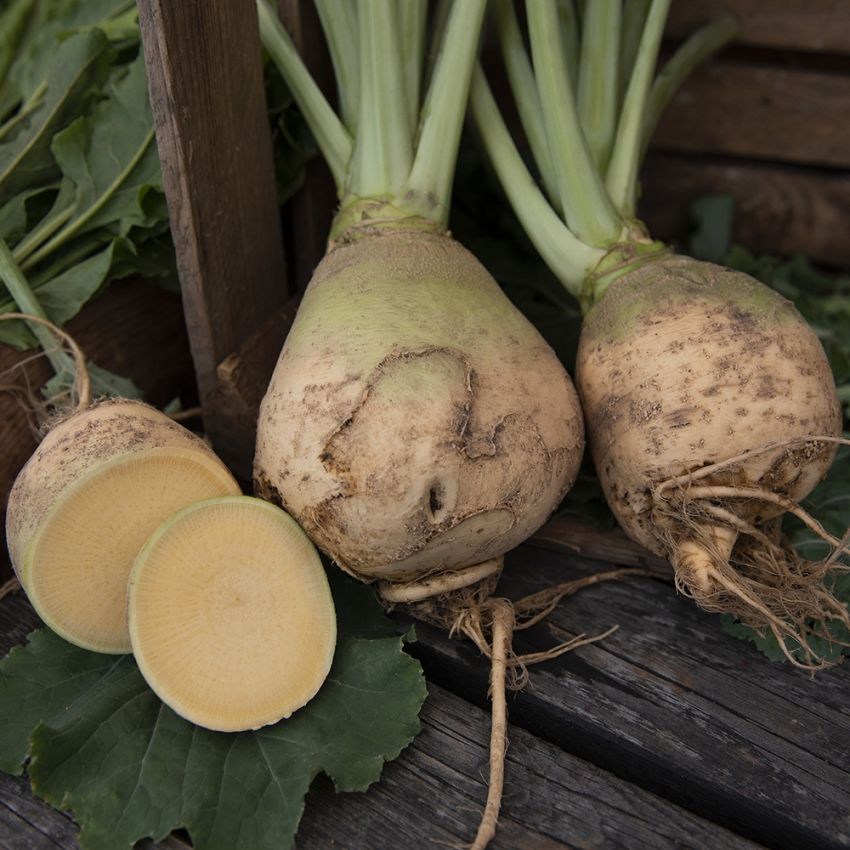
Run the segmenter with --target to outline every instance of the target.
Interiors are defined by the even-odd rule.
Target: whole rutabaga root
[[[672,255],[620,277],[587,315],[578,353],[577,381],[584,403],[594,460],[610,506],[629,536],[674,564],[679,588],[708,610],[731,614],[751,628],[773,632],[791,662],[812,669],[827,664],[809,638],[826,635],[831,620],[850,626],[846,607],[831,594],[827,573],[841,565],[831,558],[821,564],[804,561],[770,531],[773,521],[786,512],[796,516],[834,547],[841,548],[799,505],[827,472],[841,438],[841,412],[826,356],[816,335],[788,301],[744,274]]]

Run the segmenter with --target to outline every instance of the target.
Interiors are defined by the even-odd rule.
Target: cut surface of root
[[[826,657],[817,639],[844,646],[831,632],[830,626],[839,625],[850,631],[850,616],[846,605],[833,595],[830,585],[830,572],[849,569],[840,559],[848,554],[847,534],[842,541],[830,534],[798,504],[784,496],[753,486],[718,486],[698,481],[709,474],[700,469],[695,475],[665,482],[653,493],[653,522],[676,570],[677,588],[709,612],[727,614],[762,634],[772,633],[789,662],[806,670],[816,670],[839,662]],[[800,520],[832,549],[830,555],[821,561],[810,561],[798,556],[789,543],[774,533],[775,522],[757,524],[742,518],[741,505],[755,504],[777,505]]]
[[[130,581],[128,610],[132,646],[142,674],[156,694],[177,713],[197,725],[220,731],[252,730],[287,717],[317,694],[330,669],[336,642],[336,617],[328,582],[317,551],[299,526],[282,510],[258,499],[242,496],[208,500],[185,508],[160,527],[138,555]]]
[[[167,517],[194,501],[238,493],[238,486],[222,464],[207,454],[183,448],[157,448],[101,463],[64,492],[45,517],[27,549],[20,576],[28,596],[39,615],[54,631],[80,647],[107,653],[123,653],[131,651],[126,615],[127,582],[134,559],[147,539]]]
[[[568,581],[514,601],[493,595],[501,572],[503,559],[499,558],[459,571],[437,575],[429,581],[416,582],[409,607],[414,616],[448,631],[450,635],[462,635],[470,639],[491,662],[490,680],[491,722],[488,793],[483,814],[470,850],[484,850],[496,832],[504,783],[504,768],[507,743],[507,720],[506,691],[523,689],[528,680],[528,666],[552,659],[579,647],[605,638],[617,630],[615,626],[598,635],[577,634],[545,651],[517,655],[513,648],[513,633],[537,624],[547,617],[561,600],[581,589],[601,582],[655,574],[646,570],[635,568],[616,569]],[[452,586],[451,575],[474,576],[478,566],[482,575],[478,582]],[[422,592],[426,587],[434,591],[431,597],[423,599]],[[384,596],[384,602],[395,602]]]

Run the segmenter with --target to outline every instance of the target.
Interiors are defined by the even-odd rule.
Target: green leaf
[[[160,702],[144,682],[131,656],[103,656],[73,647],[45,629],[32,635],[27,647],[15,649],[0,665],[0,767],[16,773],[29,753],[29,772],[35,792],[55,806],[72,810],[81,827],[80,841],[84,850],[119,850],[148,835],[159,841],[177,826],[189,829],[196,850],[281,850],[291,847],[310,784],[320,771],[330,775],[338,791],[363,790],[379,778],[384,762],[396,757],[419,731],[418,713],[426,694],[420,665],[402,651],[402,642],[369,589],[333,570],[329,576],[338,612],[338,645],[330,675],[317,696],[289,719],[256,731],[232,734],[212,732],[189,724]]]
[[[74,186],[73,215],[59,233],[73,232],[75,236],[104,226],[114,227],[118,235],[125,235],[132,226],[148,226],[161,220],[163,211],[160,206],[152,217],[143,202],[146,194],[153,189],[162,193],[162,177],[154,138],[153,121],[148,101],[144,58],[140,53],[124,76],[108,88],[106,98],[95,107],[90,116],[81,117],[55,136],[51,150],[65,177]]]
[[[107,77],[113,54],[106,37],[97,29],[86,31],[70,38],[56,48],[46,76],[47,88],[39,106],[24,120],[11,139],[0,147],[0,202],[4,202],[19,192],[51,179],[57,172],[57,167],[49,148],[54,135],[80,114]]]
[[[0,208],[0,235],[10,246],[14,246],[32,226],[34,222],[41,220],[51,206],[57,191],[56,186],[48,185],[26,190],[18,194]]]
[[[90,378],[92,396],[96,398],[105,396],[129,399],[143,399],[142,391],[131,379],[116,374],[88,361],[86,365]],[[49,380],[42,389],[42,395],[48,399],[54,399],[70,393],[74,386],[75,378],[73,374],[59,373]]]

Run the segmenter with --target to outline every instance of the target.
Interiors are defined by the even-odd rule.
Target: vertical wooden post
[[[245,421],[231,419],[222,395],[217,367],[243,344],[287,299],[284,257],[262,73],[261,56],[255,0],[138,0],[139,12],[153,112],[193,358],[204,415],[205,428],[219,454],[240,474],[250,468],[254,433],[245,433]]]

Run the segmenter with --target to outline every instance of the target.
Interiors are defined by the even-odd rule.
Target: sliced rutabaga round
[[[259,494],[283,503],[316,542],[344,568],[362,578],[414,579],[435,571],[462,568],[493,559],[519,544],[543,523],[575,479],[583,448],[582,416],[573,386],[550,347],[507,299],[490,275],[470,253],[445,234],[397,230],[337,244],[317,268],[287,339],[260,412],[254,475]]]
[[[105,653],[125,653],[131,649],[126,616],[126,585],[135,556],[151,533],[169,516],[193,501],[241,493],[238,485],[226,467],[199,438],[161,412],[137,401],[112,400],[101,402],[60,420],[49,432],[19,474],[10,493],[6,517],[7,542],[14,570],[36,611],[53,630],[78,646]]]
[[[334,605],[325,572],[315,547],[291,517],[272,504],[250,497],[238,496],[208,500],[189,505],[165,521],[146,542],[135,561],[129,583],[128,604],[130,634],[135,658],[146,681],[162,700],[178,714],[201,727],[222,731],[255,729],[289,716],[315,696],[330,670],[337,638]]]
[[[734,502],[734,517],[753,526],[784,513],[789,503],[802,501],[825,475],[834,457],[836,445],[813,438],[841,435],[842,414],[828,362],[817,336],[788,300],[743,273],[673,255],[619,277],[586,315],[578,350],[576,378],[584,405],[594,462],[609,504],[623,528],[648,549],[671,558],[683,581],[700,597],[722,594],[722,577],[714,574],[714,554],[705,548],[727,547],[722,559],[727,559],[736,536],[725,512],[716,513],[717,525],[711,523],[711,503]],[[695,510],[698,498],[705,509]]]
[[[775,518],[792,511],[839,550],[841,546],[798,506],[825,474],[840,438],[841,416],[834,382],[821,343],[793,306],[767,287],[741,273],[673,254],[651,238],[636,217],[638,167],[658,117],[680,82],[699,61],[734,35],[735,24],[724,18],[707,25],[682,44],[652,79],[670,0],[624,5],[617,0],[588,3],[579,29],[573,17],[559,16],[557,0],[538,0],[525,6],[531,58],[511,0],[494,0],[497,27],[512,88],[540,177],[540,190],[518,154],[480,68],[472,86],[472,106],[486,149],[511,203],[540,254],[586,311],[575,370],[594,462],[610,506],[629,536],[672,561],[680,588],[710,610],[731,613],[749,626],[772,631],[792,662],[815,668],[826,662],[809,636],[827,636],[830,619],[850,625],[847,609],[832,594],[827,573],[835,561],[804,562],[781,540]]]

